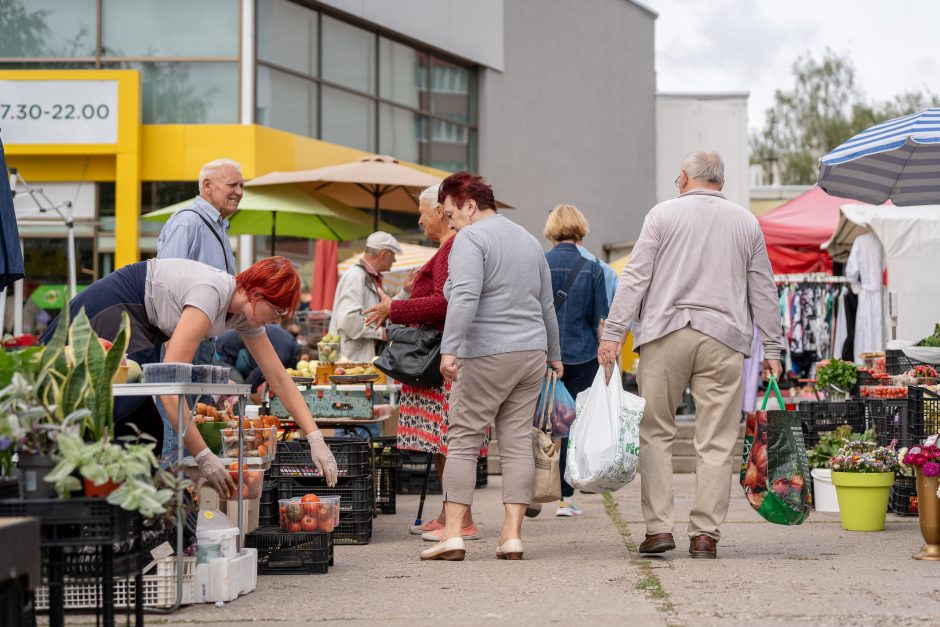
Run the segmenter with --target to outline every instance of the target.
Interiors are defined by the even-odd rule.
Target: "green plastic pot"
[[[832,471],[832,482],[836,488],[843,529],[851,531],[880,531],[884,530],[890,490],[894,482],[895,473],[857,473]]]
[[[211,452],[217,455],[221,455],[223,447],[221,429],[226,428],[227,424],[225,421],[220,421],[216,422],[206,422],[197,424],[197,429],[202,436],[207,446]]]

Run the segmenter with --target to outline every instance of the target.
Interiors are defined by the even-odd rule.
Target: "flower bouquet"
[[[914,559],[936,561],[940,560],[940,497],[940,488],[938,488],[938,475],[940,475],[940,449],[934,443],[913,446],[900,452],[899,456],[903,465],[916,471],[918,514],[921,532],[926,543],[921,551],[914,555]]]

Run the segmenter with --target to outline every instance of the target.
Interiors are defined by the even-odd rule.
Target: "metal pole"
[[[377,186],[373,193],[374,197],[374,231],[379,231],[380,215],[380,206],[379,208],[381,194]]]
[[[182,603],[185,556],[184,551],[184,531],[185,519],[182,504],[182,491],[177,491],[177,566],[176,599],[174,606],[170,611],[174,611],[180,607]],[[178,475],[182,479],[184,474],[183,467],[184,447],[183,443],[184,429],[184,402],[183,395],[178,395],[178,404],[177,460],[178,464],[177,469]],[[186,428],[188,429],[188,422]]]
[[[74,227],[73,208],[71,202],[66,202],[66,219],[65,221],[67,229],[67,249],[69,280],[70,299],[74,299],[77,295],[77,264],[75,242]]]
[[[238,472],[237,503],[238,510],[237,515],[237,525],[239,529],[239,543],[238,550],[240,551],[245,548],[245,535],[244,514],[243,510],[244,506],[243,481],[244,439],[244,430],[243,397],[239,395],[236,404],[236,417],[238,421],[238,458],[237,462]]]

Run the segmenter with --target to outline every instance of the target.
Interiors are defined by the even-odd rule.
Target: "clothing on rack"
[[[843,340],[844,333],[837,330],[840,306],[845,293],[844,278],[824,275],[785,275],[777,278],[780,291],[781,317],[786,346],[785,353],[782,357],[786,371],[800,378],[806,377],[815,362],[832,357],[836,352]]]
[[[858,294],[858,308],[853,357],[861,353],[884,350],[883,286],[884,253],[879,239],[873,232],[855,238],[845,267],[846,277],[851,280],[852,289]]]

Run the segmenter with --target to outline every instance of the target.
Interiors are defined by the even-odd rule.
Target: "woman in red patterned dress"
[[[439,250],[417,273],[407,298],[391,299],[382,292],[379,304],[365,312],[367,325],[384,325],[387,319],[396,324],[418,325],[423,324],[443,330],[447,306],[443,293],[443,288],[448,276],[448,260],[455,232],[450,229],[448,220],[444,216],[443,207],[438,204],[438,185],[422,191],[419,202],[420,224],[427,238],[440,244]],[[451,383],[445,380],[444,384],[435,388],[420,388],[402,384],[397,444],[400,449],[420,451],[435,455],[439,480],[442,476],[446,460],[448,401]],[[411,533],[422,535],[423,540],[440,541],[440,531],[445,521],[443,506],[440,515],[424,525],[411,527]],[[463,539],[478,539],[478,531],[469,510],[463,524]],[[480,456],[486,456],[487,444],[485,440]]]

